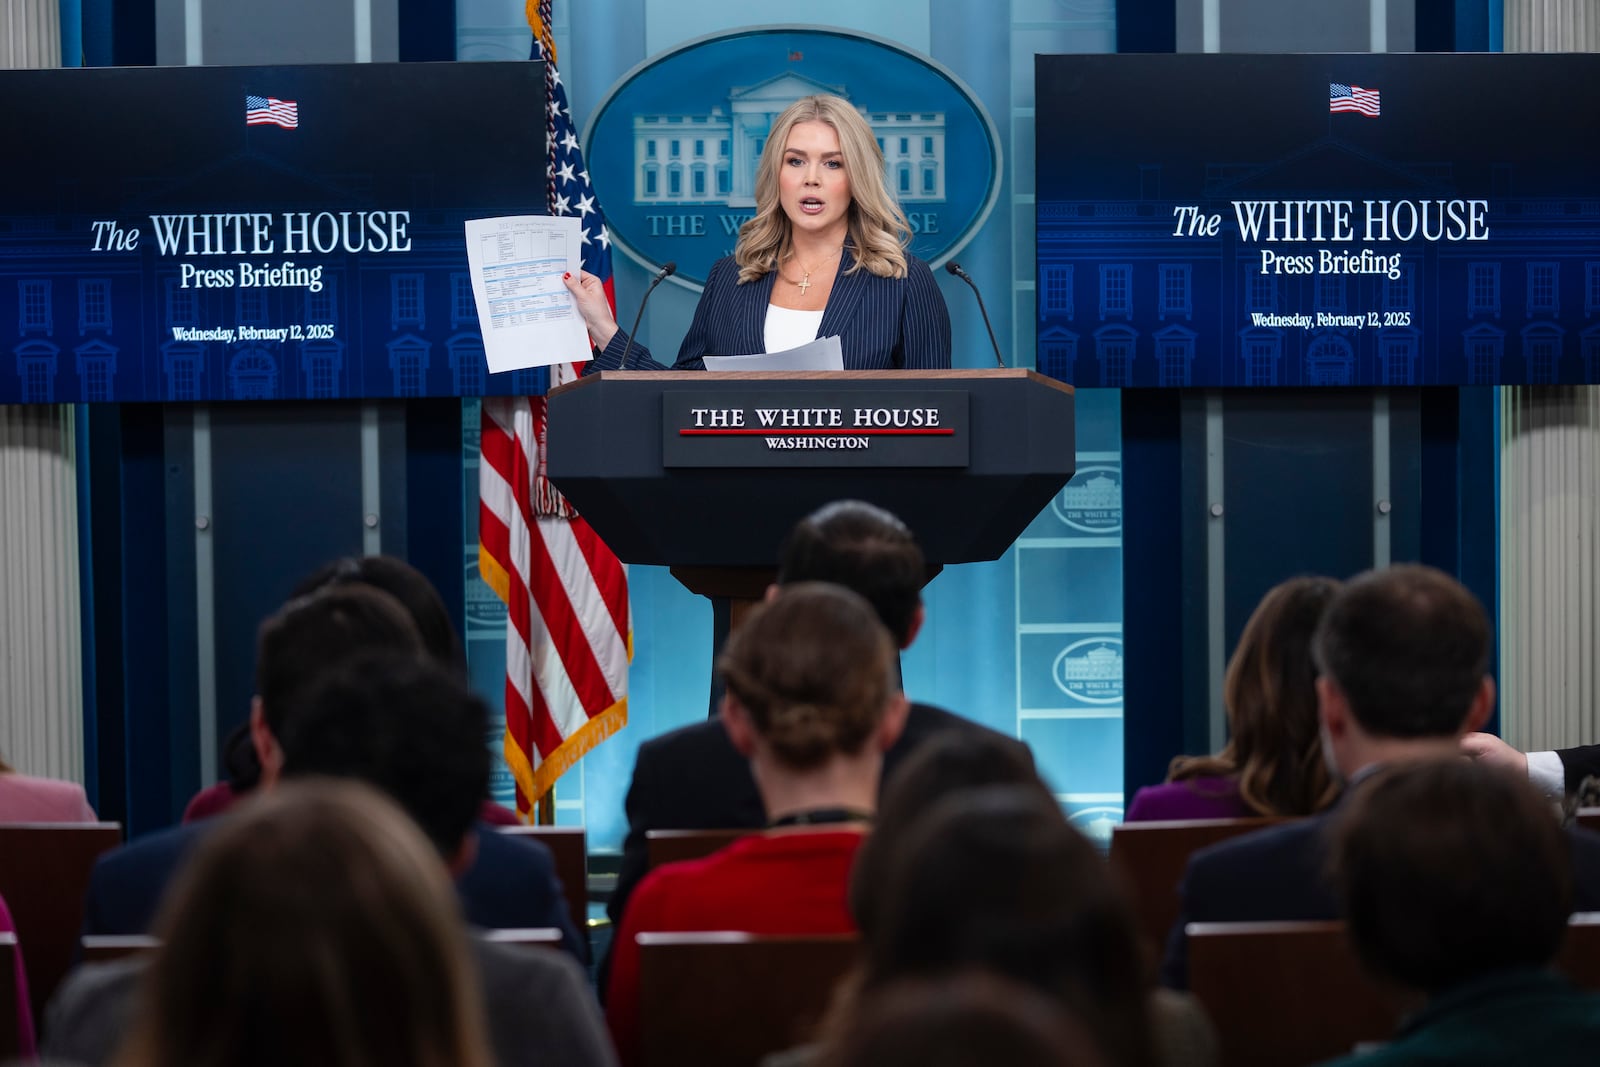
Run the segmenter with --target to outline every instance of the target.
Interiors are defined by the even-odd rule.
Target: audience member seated
[[[129,1036],[118,1058],[119,1067],[243,1067],[292,1064],[404,1067],[489,1067],[477,979],[470,965],[457,905],[437,857],[413,824],[380,795],[354,783],[318,783],[286,787],[238,811],[201,844],[164,905],[155,929],[163,944],[140,983]]]
[[[885,789],[873,833],[859,851],[851,877],[850,906],[865,941],[875,938],[882,921],[877,909],[899,907],[899,901],[884,890],[885,866],[899,854],[899,847],[912,827],[943,799],[986,786],[1018,786],[1033,791],[1054,810],[1057,802],[1036,771],[1031,759],[1017,749],[994,741],[950,734],[932,739],[906,760]],[[1150,1005],[1158,1064],[1211,1063],[1215,1043],[1201,1009],[1190,997],[1167,990],[1156,990]],[[841,1002],[853,995],[854,983],[840,992]]]
[[[865,936],[865,960],[859,976],[841,992],[828,1028],[834,1034],[847,1031],[883,987],[905,979],[938,979],[976,967],[1019,981],[1053,998],[1062,1008],[1084,1022],[1107,1063],[1123,1067],[1148,1064],[1213,1063],[1215,1043],[1203,1014],[1185,997],[1152,1002],[1131,910],[1096,848],[1068,824],[1054,798],[1036,784],[975,787],[944,797],[904,828],[879,827],[883,876]]]
[[[472,830],[478,799],[489,777],[489,754],[483,742],[489,719],[486,707],[459,679],[434,663],[392,653],[362,657],[329,671],[282,722],[282,779],[286,783],[312,779],[359,780],[397,801],[435,847],[435,865],[445,864],[454,875],[471,863],[479,840]],[[549,1063],[608,1064],[614,1061],[595,1002],[579,966],[565,954],[494,944],[476,932],[470,943],[497,1062],[503,1067]],[[56,1056],[97,1067],[106,1061],[129,1016],[128,993],[142,963],[136,960],[81,967],[51,1005],[47,1029],[47,1050]],[[252,808],[255,800],[211,824],[216,834]],[[539,892],[540,885],[519,885],[514,867],[505,872],[516,888]],[[262,790],[268,796],[279,787],[271,780]]]
[[[1355,781],[1381,766],[1456,755],[1462,736],[1483,726],[1494,704],[1494,683],[1488,672],[1492,641],[1488,617],[1472,594],[1444,572],[1418,565],[1402,565],[1361,575],[1342,586],[1325,612],[1312,643],[1325,754],[1345,782]],[[1183,908],[1169,939],[1162,981],[1179,988],[1187,983],[1187,922],[1334,920],[1339,912],[1326,874],[1328,821],[1336,807],[1319,814],[1232,839],[1194,854],[1180,887]],[[1581,910],[1600,908],[1600,836],[1576,832],[1570,838]]]
[[[324,589],[351,585],[377,588],[398,600],[415,625],[425,651],[433,660],[460,677],[466,678],[465,655],[446,607],[435,587],[421,572],[395,556],[340,557],[313,572],[297,584],[290,594],[291,601]],[[227,779],[200,791],[189,802],[182,817],[185,823],[219,814],[256,787],[260,779],[260,767],[246,722],[233,730],[223,744],[223,763]],[[516,814],[486,799],[480,819],[494,825],[519,825]]]
[[[1223,690],[1230,738],[1220,753],[1206,756],[1179,756],[1172,761],[1165,784],[1138,789],[1125,816],[1126,821],[1177,820],[1263,816],[1304,816],[1328,806],[1338,793],[1321,754],[1310,643],[1319,619],[1339,586],[1328,578],[1300,577],[1281,583],[1267,593],[1248,620],[1227,669]]]
[[[631,893],[649,869],[647,839],[648,831],[759,828],[768,820],[748,762],[732,745],[721,719],[710,719],[646,741],[640,746],[625,805],[629,825],[616,886],[607,909],[613,923],[620,923]],[[827,505],[798,522],[779,551],[778,587],[798,582],[819,581],[842,585],[866,598],[900,650],[911,647],[925,619],[920,591],[927,579],[926,560],[911,530],[890,512],[859,501],[841,501]],[[1026,746],[941,708],[914,702],[900,738],[884,756],[884,778],[924,740],[948,731],[1000,740],[1031,762]],[[609,955],[601,967],[601,988],[606,989]]]
[[[416,628],[398,601],[371,586],[335,586],[289,602],[261,626],[257,654],[257,695],[252,703],[251,734],[262,768],[262,789],[269,788],[283,770],[280,739],[307,691],[324,671],[367,652],[391,651],[421,659],[423,652]],[[474,835],[476,860],[457,883],[469,923],[486,928],[551,927],[562,929],[564,946],[581,961],[588,959],[586,939],[572,925],[548,849],[534,842],[485,831]],[[147,934],[163,889],[188,852],[215,820],[204,820],[154,834],[101,856],[92,875],[85,908],[85,934]]]
[[[718,665],[727,686],[721,710],[731,744],[749,760],[765,811],[770,814],[769,832],[745,838],[705,859],[664,865],[646,876],[627,907],[614,945],[607,1011],[622,1063],[638,1063],[640,955],[636,939],[641,932],[731,930],[773,934],[848,933],[854,929],[846,902],[849,871],[876,805],[883,755],[904,728],[906,701],[893,685],[895,646],[868,601],[847,589],[824,583],[799,583],[757,608],[730,638]]]
[[[97,821],[96,814],[88,802],[82,785],[67,781],[26,775],[16,771],[0,756],[0,823],[68,823]]]
[[[1355,953],[1375,978],[1422,994],[1427,1002],[1382,1050],[1340,1061],[1341,1067],[1406,1067],[1437,1063],[1469,1067],[1519,1063],[1569,1067],[1592,1064],[1600,1044],[1600,996],[1576,988],[1552,969],[1573,904],[1571,850],[1548,807],[1526,784],[1500,771],[1454,760],[1391,767],[1358,786],[1336,822],[1331,849],[1334,877]]]
[[[965,732],[946,732],[929,739],[905,760],[884,785],[873,832],[859,849],[850,877],[849,906],[859,931],[869,939],[880,923],[875,908],[898,906],[882,894],[884,866],[907,830],[941,799],[961,791],[990,785],[1018,785],[1037,789],[1046,799],[1052,795],[1039,777],[1028,750],[996,734],[969,734]]]
[[[1021,984],[981,972],[974,972],[947,980],[893,982],[852,1018],[849,1028],[836,1036],[817,1062],[822,1067],[1104,1067],[1109,1064],[1096,1047],[1085,1026],[1068,1015],[1059,1002]]]

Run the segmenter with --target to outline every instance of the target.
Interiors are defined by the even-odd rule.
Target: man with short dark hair
[[[261,764],[264,789],[284,770],[281,740],[304,704],[305,693],[327,670],[369,653],[389,652],[420,660],[426,653],[411,617],[395,598],[371,586],[336,585],[290,601],[260,625],[257,647],[257,694],[252,703],[250,733]],[[588,961],[587,941],[573,925],[548,849],[534,842],[514,839],[485,830],[475,835],[477,859],[457,882],[468,922],[485,928],[554,927],[562,930],[564,947],[580,961]],[[85,904],[85,934],[142,934],[149,929],[162,893],[194,843],[209,828],[205,821],[167,829],[106,853],[95,863]],[[485,787],[471,801],[481,805]]]
[[[629,823],[617,885],[607,909],[615,927],[619,926],[628,898],[648,869],[646,833],[660,829],[757,829],[767,826],[767,816],[747,762],[735,749],[721,720],[713,719],[664,734],[641,744],[625,805]],[[901,651],[911,646],[925,621],[921,590],[927,579],[926,561],[912,531],[889,511],[861,501],[836,501],[801,520],[790,532],[780,550],[777,587],[800,582],[830,582],[850,589],[869,601]],[[948,729],[991,731],[951,712],[925,704],[913,703],[900,739],[885,754],[882,779],[887,782],[902,759],[927,737]],[[610,955],[602,965],[601,986],[604,990]],[[1026,752],[1020,740],[1006,739]]]
[[[1325,759],[1346,783],[1354,783],[1380,766],[1455,755],[1463,735],[1481,728],[1492,711],[1496,689],[1488,671],[1492,640],[1487,614],[1471,593],[1443,571],[1419,565],[1401,565],[1356,576],[1337,593],[1321,620],[1312,645]],[[1180,989],[1187,984],[1187,922],[1333,919],[1338,911],[1326,872],[1328,812],[1228,840],[1194,854],[1180,886],[1183,908],[1169,938],[1162,982]],[[1600,905],[1600,837],[1579,834],[1572,843],[1579,899],[1584,908]]]
[[[288,714],[278,717],[275,747],[282,765],[263,785],[270,789],[277,781],[320,776],[363,781],[389,796],[420,826],[456,878],[474,866],[479,848],[501,842],[499,835],[474,833],[474,822],[491,773],[485,739],[490,715],[482,701],[444,668],[415,654],[368,652],[320,674],[317,683],[301,689]],[[555,1063],[606,1065],[614,1060],[583,972],[567,954],[499,945],[479,937],[470,940],[498,1064]],[[127,1018],[137,965],[90,968],[72,979],[52,1004],[46,1047],[54,1054],[90,1065],[105,1062]],[[523,884],[530,893],[547,887]],[[557,887],[555,901],[566,912]]]
[[[1365,968],[1382,982],[1425,993],[1428,1001],[1384,1048],[1339,1062],[1344,1067],[1386,1067],[1447,1063],[1464,1067],[1522,1062],[1558,1067],[1591,1063],[1600,1035],[1600,995],[1579,990],[1552,970],[1573,905],[1571,850],[1549,809],[1526,783],[1501,770],[1448,758],[1396,765],[1372,775],[1354,790],[1333,827],[1331,851],[1334,877],[1352,945]]]

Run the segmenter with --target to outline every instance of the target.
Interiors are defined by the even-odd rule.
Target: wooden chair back
[[[1557,967],[1579,986],[1600,991],[1600,912],[1574,914],[1569,920],[1567,932],[1557,958]]]
[[[1109,857],[1112,867],[1120,873],[1131,895],[1140,931],[1154,960],[1162,959],[1168,934],[1182,911],[1178,888],[1190,857],[1196,851],[1225,840],[1285,821],[1277,818],[1248,818],[1181,821],[1156,821],[1117,824],[1113,827]]]
[[[1189,986],[1216,1026],[1221,1062],[1235,1067],[1295,1067],[1349,1054],[1358,1043],[1388,1040],[1404,1005],[1390,1001],[1360,968],[1341,922],[1252,922],[1248,923],[1196,923],[1188,925]]]
[[[1388,1040],[1404,1010],[1417,1006],[1362,971],[1341,922],[1262,922],[1258,923],[1199,923],[1188,926],[1190,986],[1217,1028],[1221,1062],[1246,1067],[1286,1067],[1343,1056],[1359,1043]],[[1556,965],[1578,985],[1600,990],[1600,912],[1572,916]]]
[[[704,858],[739,839],[760,831],[748,829],[706,829],[702,830],[651,830],[646,833],[648,865],[651,870],[665,863]]]
[[[541,842],[551,851],[556,874],[562,884],[565,898],[574,928],[581,936],[585,936],[588,919],[587,865],[586,836],[584,827],[540,826],[506,826],[497,828],[500,832]]]
[[[80,940],[81,957],[85,963],[99,963],[110,962],[130,956],[154,952],[160,945],[160,940],[150,935],[84,935]]]
[[[18,949],[17,937],[13,932],[0,933],[0,1063],[21,1057],[21,1036],[19,992],[15,976],[15,962]]]
[[[562,933],[559,929],[548,927],[536,928],[506,928],[482,931],[481,935],[484,939],[495,943],[509,945],[521,948],[562,948]]]
[[[777,936],[730,932],[699,933],[640,933],[641,1059],[645,1067],[670,1067],[691,1062],[699,1067],[748,1067],[771,1053],[807,1043],[830,1003],[836,983],[855,963],[859,944],[856,935],[808,936]]]
[[[84,902],[91,871],[98,855],[122,843],[122,827],[116,823],[47,824],[0,824],[0,890],[14,919],[36,1022],[42,1017],[43,1008],[71,964],[82,927]]]

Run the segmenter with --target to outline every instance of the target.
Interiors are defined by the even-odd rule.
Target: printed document
[[[818,371],[843,370],[841,341],[838,336],[829,336],[789,349],[773,353],[703,357],[706,370],[717,372],[764,371]]]
[[[489,371],[493,373],[561,363],[590,361],[592,355],[586,328],[562,275],[581,271],[580,222],[578,216],[509,216],[466,221],[465,227],[468,262]]]

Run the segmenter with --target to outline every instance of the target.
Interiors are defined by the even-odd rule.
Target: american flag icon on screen
[[[264,125],[269,124],[288,129],[298,128],[298,104],[294,101],[281,100],[277,98],[246,95],[246,125]]]
[[[1373,117],[1380,116],[1380,91],[1375,89],[1368,89],[1340,83],[1330,83],[1329,98],[1329,113],[1354,112]]]

